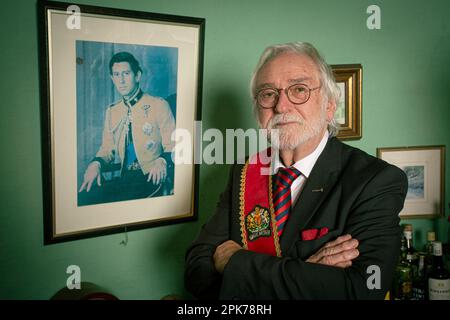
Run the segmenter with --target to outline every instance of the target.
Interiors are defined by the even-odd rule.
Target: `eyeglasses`
[[[258,104],[262,108],[267,109],[271,109],[275,107],[278,102],[281,91],[284,91],[288,98],[290,102],[297,105],[306,103],[309,99],[312,91],[320,88],[321,86],[316,87],[310,89],[307,85],[303,84],[294,84],[284,89],[282,88],[279,89],[275,88],[264,88],[260,90],[256,93],[255,98]]]

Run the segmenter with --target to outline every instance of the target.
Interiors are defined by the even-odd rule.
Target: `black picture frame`
[[[192,160],[192,164],[174,165],[172,192],[159,197],[143,198],[134,198],[130,200],[100,202],[96,204],[79,206],[79,196],[81,159],[87,159],[87,151],[82,157],[77,144],[80,140],[79,101],[84,97],[83,93],[93,88],[80,90],[78,64],[87,62],[78,57],[78,48],[82,47],[90,53],[107,56],[101,46],[113,51],[122,48],[134,48],[145,57],[150,57],[152,52],[175,52],[165,65],[167,70],[176,68],[176,76],[167,76],[175,87],[175,107],[169,102],[177,129],[181,128],[194,134],[195,122],[201,120],[203,66],[205,19],[77,4],[48,1],[39,1],[37,5],[38,25],[40,81],[42,165],[44,221],[44,245],[140,229],[197,220],[199,165]],[[99,144],[99,127],[84,125],[97,134],[90,136]],[[97,62],[101,69],[109,69],[108,60]],[[170,54],[158,53],[163,61]],[[105,100],[108,95],[103,93],[97,101]],[[194,142],[191,143],[192,155],[196,153]],[[81,28],[77,29],[76,17],[81,23]],[[163,92],[164,85],[156,80]],[[97,82],[101,83],[102,77],[98,77]],[[84,73],[84,79],[91,79]],[[70,29],[68,18],[72,18],[71,22]],[[103,114],[108,105],[103,106]],[[65,18],[66,29],[62,24]],[[110,106],[116,101],[109,101]]]

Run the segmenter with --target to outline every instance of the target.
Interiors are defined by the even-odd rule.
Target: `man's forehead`
[[[288,84],[304,83],[308,83],[314,81],[314,78],[309,76],[303,76],[301,77],[288,79],[286,80]],[[267,82],[261,83],[259,81],[258,86],[259,87],[271,86],[275,83],[271,82]]]
[[[129,63],[125,61],[121,61],[123,62],[115,62],[112,67],[113,70],[131,70],[131,67]]]
[[[320,78],[317,66],[310,57],[302,54],[288,53],[284,53],[268,61],[259,71],[257,75],[257,80],[258,86],[278,80],[281,78],[289,83],[310,82]]]

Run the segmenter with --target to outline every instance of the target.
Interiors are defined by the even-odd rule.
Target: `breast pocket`
[[[295,245],[296,249],[297,256],[303,260],[305,260],[315,253],[323,246],[327,243],[332,241],[336,239],[339,235],[340,237],[339,230],[330,230],[327,234],[317,239],[311,240],[302,240],[300,232],[299,238]]]

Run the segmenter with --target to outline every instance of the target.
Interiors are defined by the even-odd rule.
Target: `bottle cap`
[[[412,224],[405,224],[404,227],[404,231],[411,231],[411,232],[413,231],[413,227]]]
[[[427,234],[427,241],[432,242],[430,241],[435,241],[436,239],[435,232],[433,231],[428,231]]]

